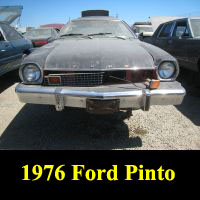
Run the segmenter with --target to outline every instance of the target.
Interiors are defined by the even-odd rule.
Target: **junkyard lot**
[[[52,107],[40,105],[32,105],[24,104],[19,102],[15,93],[15,87],[19,81],[16,72],[11,72],[0,78],[0,149],[200,149],[200,99],[198,91],[191,94],[190,89],[181,106],[152,106],[149,112],[144,112],[140,110],[133,112],[133,116],[129,119],[121,120],[115,120],[120,115],[108,116],[96,116],[85,113],[83,110],[71,109],[67,109],[63,112],[57,112]],[[184,82],[184,85],[187,90],[188,84]]]

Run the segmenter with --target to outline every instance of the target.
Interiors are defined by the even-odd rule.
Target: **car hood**
[[[7,22],[9,24],[11,24],[15,20],[21,16],[23,8],[23,6],[0,6],[0,21]]]
[[[47,70],[62,70],[62,69],[83,71],[90,70],[112,70],[129,68],[130,69],[154,69],[154,64],[152,56],[143,48],[137,40],[125,40],[112,38],[95,38],[93,39],[62,39],[58,40],[51,44],[53,48],[46,57],[46,61],[44,67]],[[48,47],[43,48],[50,48],[50,46],[46,46]]]
[[[140,69],[155,69],[155,67],[160,65],[161,62],[165,61],[169,61],[176,62],[178,66],[178,64],[175,58],[168,53],[163,50],[159,48],[149,44],[141,41],[137,39],[130,40],[126,40],[111,38],[78,39],[72,38],[74,39],[60,39],[46,45],[40,48],[36,49],[28,56],[23,60],[22,65],[29,63],[36,63],[41,69],[50,70],[56,70],[60,71],[65,70],[73,71],[110,70],[118,70],[131,69],[135,70]]]

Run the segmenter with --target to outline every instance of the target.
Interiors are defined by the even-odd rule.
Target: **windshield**
[[[28,31],[28,32],[24,34],[24,36],[31,37],[47,36],[51,36],[51,29],[33,29],[35,30]]]
[[[149,32],[153,32],[153,28],[151,27],[136,27],[136,32],[138,33]]]
[[[104,37],[117,36],[124,36],[130,38],[130,37],[134,37],[132,33],[129,30],[122,22],[118,21],[97,21],[89,20],[87,21],[82,20],[78,21],[71,22],[68,24],[61,30],[60,35],[60,36],[65,35],[73,35],[77,34],[86,35],[93,35],[97,34],[96,36],[100,36],[98,35],[100,32]],[[107,33],[104,35],[101,33]]]
[[[200,19],[191,19],[191,26],[193,30],[194,37],[200,37]]]
[[[9,23],[9,24],[13,22],[16,19],[21,16],[21,15],[23,8],[22,6],[0,6],[0,21],[5,21]]]

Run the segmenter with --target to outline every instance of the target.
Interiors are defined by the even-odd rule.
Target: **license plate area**
[[[114,113],[119,111],[120,100],[118,99],[105,100],[93,99],[87,99],[86,104],[86,106],[87,112],[97,114],[109,114]]]

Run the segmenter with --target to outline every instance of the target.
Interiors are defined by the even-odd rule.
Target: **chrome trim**
[[[43,81],[43,69],[42,71],[39,64],[30,62],[31,63],[26,63],[22,64],[20,68],[19,69],[19,76],[23,83],[31,85],[33,84],[40,85]],[[35,65],[40,71],[40,77],[37,81],[33,82],[29,82],[24,79],[23,72],[24,68],[28,65]]]
[[[159,80],[163,82],[175,81],[179,74],[180,70],[178,63],[175,62],[170,60],[162,60],[159,64],[159,65],[155,67],[158,80]],[[172,78],[168,79],[164,79],[160,77],[159,72],[159,68],[162,63],[164,63],[165,62],[170,62],[174,64],[176,69],[175,68],[176,71],[173,76]]]
[[[191,18],[186,18],[188,27],[189,33],[192,38],[194,38],[194,33],[191,23]]]
[[[144,111],[149,111],[150,110],[151,100],[151,94],[150,90],[146,89],[144,91],[145,95],[144,102]]]
[[[181,104],[186,93],[184,88],[177,82],[171,82],[167,83],[161,83],[160,88],[155,90],[141,89],[135,88],[131,84],[128,89],[127,84],[120,88],[116,86],[112,87],[107,86],[90,88],[90,87],[81,88],[69,87],[54,87],[34,86],[30,86],[22,84],[18,84],[16,88],[16,92],[20,101],[24,103],[39,104],[55,105],[57,110],[59,111],[63,110],[65,106],[70,107],[82,108],[86,108],[86,102],[88,98],[95,99],[105,100],[118,99],[120,100],[120,109],[130,109],[128,108],[137,109],[143,109],[144,111],[148,111],[151,105],[177,105]]]
[[[155,70],[154,65],[146,67],[136,66],[135,66],[127,68],[123,67],[118,68],[114,67],[116,68],[102,68],[104,69],[95,68],[91,69],[93,68],[84,69],[84,70],[80,68],[76,68],[76,72],[78,73],[79,72],[85,72],[83,71],[88,72],[88,71],[93,72],[98,72],[115,71],[122,71],[127,70],[134,71],[139,69],[140,70]],[[46,72],[57,71],[59,72],[60,71],[62,72],[67,70],[69,72],[74,72],[75,69],[73,68],[55,68],[51,67],[53,68],[44,68],[45,73]]]
[[[55,91],[55,96],[56,110],[58,111],[62,111],[64,109],[65,101],[64,97],[65,96],[61,95],[61,90],[63,89],[57,88]]]
[[[67,73],[53,74],[49,74],[45,77],[52,76],[65,76],[76,75],[89,74],[93,74],[94,72],[89,73],[87,72],[81,72],[83,73],[77,72],[79,73]],[[98,72],[96,73],[104,74],[104,72]]]

